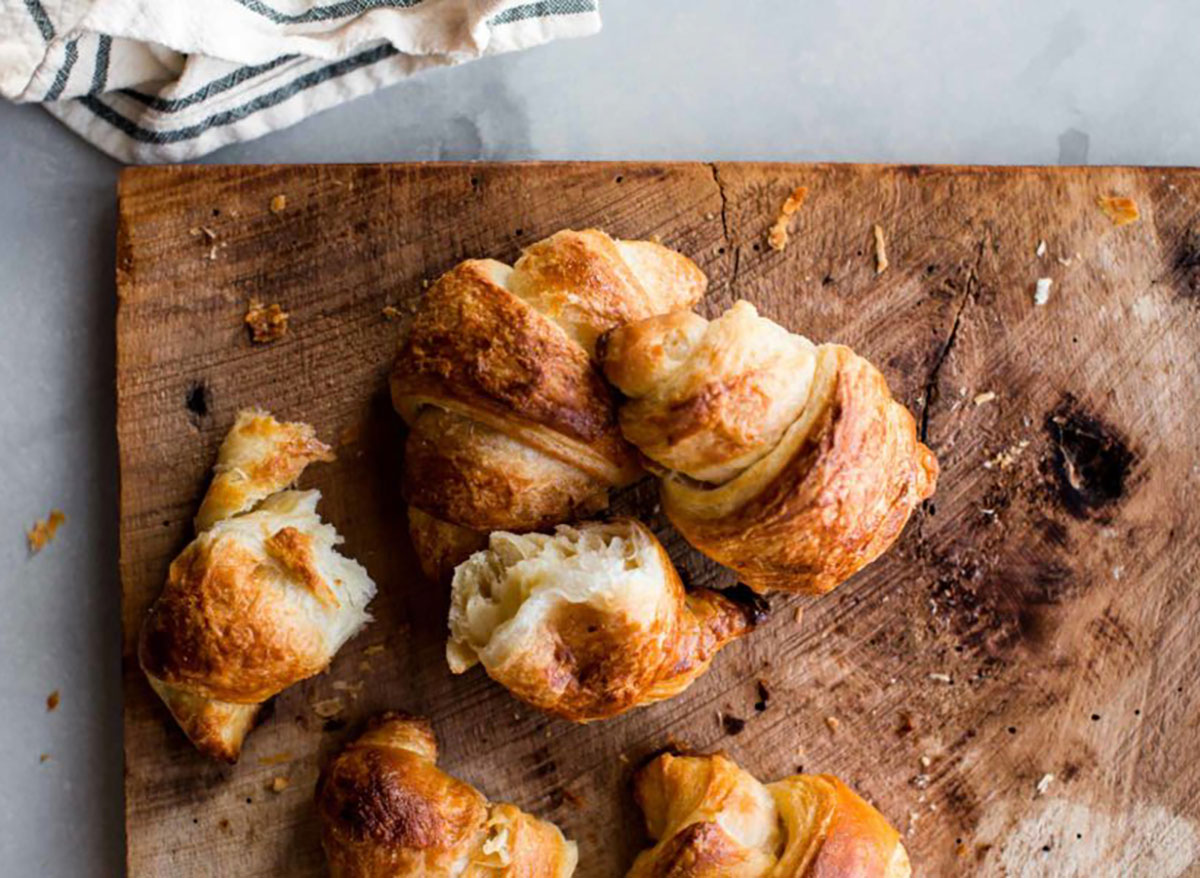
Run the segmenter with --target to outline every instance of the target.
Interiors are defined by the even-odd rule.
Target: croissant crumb
[[[53,509],[45,519],[38,520],[27,532],[27,540],[30,552],[35,555],[54,539],[59,528],[66,520],[64,513],[57,509]]]
[[[289,314],[277,303],[265,305],[257,299],[250,299],[244,320],[251,333],[251,340],[257,344],[267,344],[278,340],[286,335],[288,331]]]
[[[789,229],[792,216],[801,208],[809,193],[808,187],[798,186],[787,198],[781,208],[776,220],[769,230],[767,239],[770,247],[775,250],[781,252],[785,249],[789,240]]]
[[[1097,205],[1114,226],[1118,227],[1138,221],[1140,217],[1140,212],[1134,199],[1127,197],[1101,195],[1096,198]]]

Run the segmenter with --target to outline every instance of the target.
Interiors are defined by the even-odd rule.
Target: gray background
[[[483,159],[759,159],[985,163],[1200,164],[1200,61],[1192,0],[992,0],[988,9],[960,0],[604,0],[602,35],[430,73],[258,141],[224,149],[206,160],[225,163]],[[123,865],[113,361],[115,181],[119,166],[70,134],[41,109],[0,104],[0,587],[0,873],[15,875],[119,875]],[[57,542],[29,558],[23,532],[54,506],[69,516]],[[62,692],[61,708],[47,714],[44,699],[55,688]]]

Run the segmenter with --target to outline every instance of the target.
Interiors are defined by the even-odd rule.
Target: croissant
[[[712,591],[698,588],[687,594],[663,547],[645,525],[628,518],[558,527],[554,535],[493,532],[487,550],[474,554],[454,571],[447,656],[452,672],[461,674],[477,663],[517,697],[543,711],[580,723],[596,720],[679,694],[703,673],[720,647],[746,633],[756,622],[755,610]]]
[[[436,767],[437,747],[429,722],[389,712],[371,722],[367,731],[333,760],[319,777],[316,795],[323,844],[333,878],[392,878],[396,876],[431,878],[571,878],[578,860],[575,842],[566,840],[554,824],[540,820],[509,804],[493,804],[471,786],[442,772]]]
[[[690,259],[652,242],[615,240],[599,230],[562,231],[527,248],[513,268],[494,260],[467,260],[446,273],[426,293],[399,350],[391,376],[392,403],[410,427],[405,453],[403,491],[411,509],[410,532],[425,574],[439,579],[485,543],[488,531],[537,531],[605,508],[608,489],[630,483],[642,473],[637,456],[619,434],[610,391],[592,360],[596,339],[612,326],[693,305],[703,293],[708,281]]]
[[[215,476],[197,517],[198,535],[170,565],[166,585],[151,608],[140,632],[139,661],[150,683],[187,736],[203,754],[235,762],[263,702],[292,685],[325,669],[341,646],[371,620],[366,608],[375,593],[375,585],[363,567],[335,551],[343,538],[316,513],[320,492],[284,490],[312,460],[332,460],[331,450],[316,439],[311,425],[279,422],[264,412],[242,411],[220,449]]]
[[[613,329],[602,341],[599,355],[608,379],[629,398],[618,412],[621,431],[660,472],[663,508],[674,525],[694,547],[734,571],[755,591],[827,592],[879,556],[896,540],[916,505],[933,494],[938,473],[937,458],[918,439],[914,419],[891,395],[885,380],[872,365],[847,347],[831,344],[817,346],[758,315],[752,304],[740,301],[713,322],[688,311],[660,315]]]
[[[796,775],[765,786],[724,756],[674,756],[664,753],[641,770],[635,780],[635,798],[645,814],[647,830],[656,845],[638,856],[626,878],[877,878],[911,878],[911,867],[899,836],[882,815],[832,775]]]

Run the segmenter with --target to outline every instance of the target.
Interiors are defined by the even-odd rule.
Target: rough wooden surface
[[[374,711],[397,707],[433,718],[447,770],[558,823],[581,844],[580,878],[619,876],[645,840],[628,786],[634,766],[667,743],[727,751],[764,780],[803,770],[836,772],[871,799],[904,833],[919,875],[1197,876],[1200,809],[1200,589],[1196,589],[1200,531],[1200,173],[1188,170],[931,168],[846,166],[561,164],[151,168],[126,171],[120,186],[118,364],[128,843],[131,875],[323,875],[310,797],[321,760]],[[943,462],[942,484],[891,553],[825,599],[774,598],[771,623],[718,657],[712,670],[680,698],[610,721],[579,728],[535,715],[478,671],[453,679],[443,661],[447,594],[419,580],[398,495],[402,428],[387,402],[385,376],[401,324],[385,319],[385,304],[407,312],[427,281],[466,256],[517,257],[520,247],[560,228],[589,226],[636,239],[655,235],[696,259],[712,280],[704,310],[715,314],[740,296],[811,339],[847,342],[879,365]],[[246,404],[310,421],[339,448],[338,463],[313,466],[302,483],[323,490],[322,509],[380,585],[375,624],[344,650],[328,673],[282,694],[234,768],[196,756],[138,673],[132,650],[140,620],[183,544],[220,438]],[[723,585],[731,579],[685,546],[654,512],[654,488],[643,483],[616,500],[651,520],[692,582]],[[269,346],[251,346],[242,319],[250,297],[280,303],[292,315],[289,335]],[[811,189],[782,254],[767,248],[765,234],[796,185]],[[1139,223],[1115,228],[1094,203],[1099,194],[1131,195],[1142,209]],[[873,224],[884,228],[891,268],[876,277]],[[341,718],[322,719],[311,705],[336,696],[346,704]],[[1054,279],[1048,305],[1032,304],[1038,277]],[[276,776],[291,781],[282,793],[267,789]]]

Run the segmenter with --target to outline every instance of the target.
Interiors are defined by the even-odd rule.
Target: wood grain
[[[310,795],[321,763],[371,712],[397,707],[433,718],[447,770],[558,823],[581,844],[580,878],[620,876],[645,838],[628,787],[633,768],[667,743],[728,752],[764,780],[800,770],[835,772],[877,804],[904,833],[919,875],[1200,875],[1200,693],[1194,679],[1200,659],[1200,466],[1200,173],[1191,170],[1015,169],[733,164],[555,164],[148,168],[125,171],[120,188],[118,367],[128,860],[131,875],[324,875]],[[399,484],[402,427],[388,404],[385,378],[401,325],[384,317],[386,304],[407,313],[427,281],[467,256],[517,257],[521,247],[561,228],[591,226],[633,239],[653,236],[693,257],[712,279],[703,310],[714,315],[740,297],[812,340],[846,342],[874,361],[919,420],[944,469],[939,489],[888,555],[825,599],[774,598],[770,624],[720,655],[711,671],[680,698],[613,720],[579,728],[534,714],[477,671],[452,679],[443,659],[447,594],[421,581],[407,540]],[[344,650],[329,672],[281,695],[234,768],[208,763],[193,751],[144,682],[132,653],[137,630],[173,556],[184,544],[218,444],[239,408],[252,404],[313,423],[339,450],[337,463],[312,467],[303,484],[323,490],[322,510],[380,585],[375,624]],[[656,513],[653,485],[642,482],[614,501],[651,521],[692,583],[728,585],[731,577],[689,549]],[[252,296],[290,311],[290,334],[269,346],[252,346],[241,320]],[[785,197],[799,184],[811,189],[782,254],[764,240]],[[1099,194],[1133,196],[1142,220],[1118,229],[1095,206]],[[873,225],[884,228],[891,268],[876,276]],[[326,722],[311,705],[336,696],[346,704],[342,717]],[[1054,279],[1048,305],[1032,304],[1038,277]],[[281,794],[267,789],[275,776],[292,782]]]

